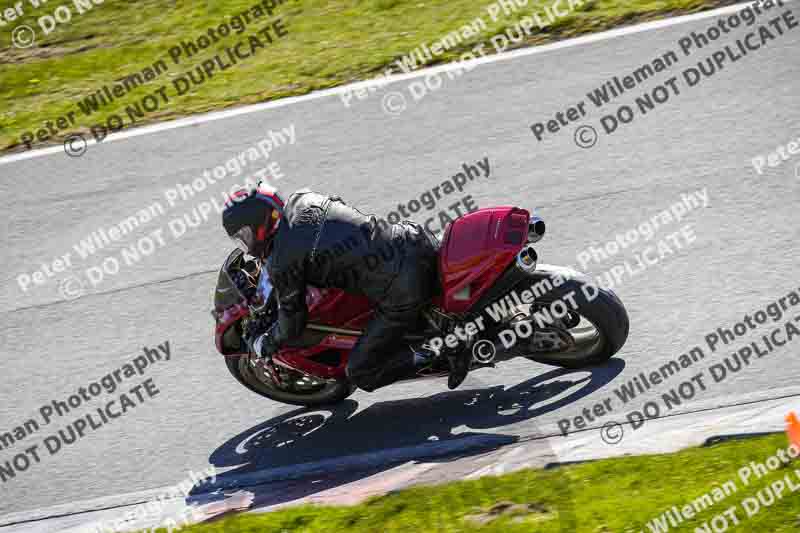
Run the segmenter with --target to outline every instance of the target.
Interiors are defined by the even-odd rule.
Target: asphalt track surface
[[[797,247],[800,156],[757,174],[750,160],[800,137],[800,64],[797,60],[800,32],[796,28],[688,90],[680,79],[682,93],[609,136],[602,132],[599,118],[618,106],[596,107],[587,101],[588,116],[538,143],[528,127],[585,98],[587,93],[615,74],[621,77],[669,50],[677,50],[681,62],[614,101],[633,106],[635,98],[732,41],[730,37],[684,58],[676,43],[682,36],[708,27],[715,18],[706,19],[483,64],[432,92],[396,116],[382,111],[382,90],[347,109],[336,95],[93,146],[79,159],[59,153],[0,165],[3,261],[0,413],[2,432],[11,430],[53,399],[63,399],[141,353],[142,348],[169,341],[172,360],[155,364],[125,386],[151,378],[161,392],[124,415],[38,463],[1,485],[0,515],[173,484],[210,463],[240,473],[477,435],[495,435],[510,442],[558,433],[556,422],[600,401],[621,383],[683,354],[718,327],[727,327],[798,287]],[[548,235],[537,247],[543,263],[579,266],[575,255],[590,245],[600,245],[657,214],[691,191],[707,188],[709,205],[658,231],[653,243],[690,222],[697,241],[615,287],[632,319],[628,342],[610,365],[587,372],[545,374],[553,368],[521,360],[472,374],[459,391],[449,393],[443,380],[390,387],[373,394],[358,392],[328,419],[313,414],[289,429],[260,431],[302,411],[255,396],[233,380],[213,346],[210,310],[216,270],[231,247],[214,212],[207,222],[174,240],[166,223],[238,181],[231,177],[178,205],[146,227],[162,227],[168,244],[137,264],[127,266],[76,300],[62,302],[56,277],[43,286],[21,292],[15,277],[64,253],[87,234],[165,198],[164,191],[226,161],[268,133],[295,124],[296,144],[271,151],[286,177],[274,183],[286,192],[305,186],[340,195],[363,210],[383,215],[457,173],[462,165],[489,157],[492,178],[472,181],[453,201],[469,193],[481,207],[512,204],[534,209],[549,223]],[[800,394],[796,341],[703,392],[672,414]],[[115,395],[105,395],[0,452],[0,463],[22,451]],[[638,244],[585,269],[598,275],[642,251]],[[586,150],[575,145],[573,133],[583,123],[601,132],[595,146]],[[635,409],[671,388],[660,386],[631,403]],[[104,250],[72,271],[79,274],[112,253]],[[141,228],[110,249],[115,253],[148,232]],[[589,425],[595,429],[630,410],[626,407]],[[409,93],[403,80],[387,88]]]

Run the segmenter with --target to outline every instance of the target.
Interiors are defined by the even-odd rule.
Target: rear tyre
[[[567,303],[572,316],[567,320],[568,332],[575,343],[568,348],[550,352],[526,350],[524,346],[515,346],[516,355],[520,355],[535,361],[571,369],[576,369],[604,363],[620,350],[626,341],[629,331],[629,319],[625,307],[613,291],[599,287],[587,276],[566,268],[546,265],[542,265],[535,272],[531,273],[528,283],[532,285],[548,280],[545,286],[554,285],[551,289],[535,300],[537,304],[549,305],[558,300]],[[557,288],[554,283],[561,283]]]
[[[316,381],[298,374],[293,381],[285,388],[278,387],[269,375],[259,368],[254,368],[249,361],[249,356],[244,355],[237,357],[225,357],[226,365],[231,374],[243,385],[255,393],[275,401],[292,405],[315,407],[330,405],[339,403],[352,394],[355,388],[348,380],[344,379],[333,382],[320,380]]]

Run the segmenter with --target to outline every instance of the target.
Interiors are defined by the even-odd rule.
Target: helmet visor
[[[231,238],[237,246],[245,252],[251,255],[255,247],[255,236],[252,227],[248,226],[244,226],[238,230]]]

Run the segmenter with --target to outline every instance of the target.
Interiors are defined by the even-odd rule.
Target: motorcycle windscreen
[[[245,297],[231,279],[229,271],[241,269],[244,259],[244,252],[237,248],[231,252],[221,268],[218,277],[214,298],[214,309],[220,312],[247,299]]]

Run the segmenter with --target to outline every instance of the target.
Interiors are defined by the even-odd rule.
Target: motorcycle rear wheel
[[[560,275],[564,281],[560,286],[554,287],[535,301],[546,306],[557,300],[569,301],[565,296],[570,298],[577,304],[574,309],[570,304],[570,312],[579,317],[580,321],[567,330],[575,343],[567,349],[549,352],[532,351],[521,342],[512,348],[515,354],[538,362],[573,369],[577,369],[604,363],[620,350],[626,341],[629,331],[629,317],[623,304],[613,291],[595,286],[589,276],[561,267],[542,265],[531,274],[527,284],[538,283],[546,279],[552,283]]]
[[[244,355],[239,357],[225,357],[226,365],[231,374],[243,385],[255,393],[275,401],[292,405],[315,407],[330,405],[339,403],[352,394],[356,388],[346,379],[331,381],[316,380],[296,374],[297,379],[286,387],[279,387],[266,372],[258,368],[254,368],[250,363],[249,357]]]

